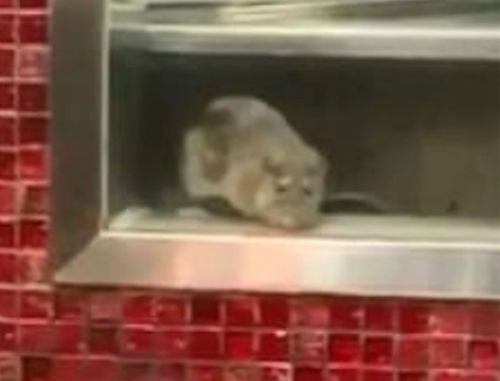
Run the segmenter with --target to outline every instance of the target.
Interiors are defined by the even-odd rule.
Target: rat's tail
[[[321,211],[326,214],[335,213],[375,214],[383,214],[395,212],[395,207],[372,194],[357,192],[340,192],[328,195],[325,197],[321,205]]]

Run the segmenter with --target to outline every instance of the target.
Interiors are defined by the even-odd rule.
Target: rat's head
[[[305,229],[313,227],[319,220],[319,206],[323,197],[325,179],[327,171],[327,160],[312,150],[305,155],[299,155],[285,160],[275,157],[264,157],[261,164],[264,170],[264,175],[255,196],[255,201],[257,208],[258,217],[262,219],[271,225],[288,229]]]

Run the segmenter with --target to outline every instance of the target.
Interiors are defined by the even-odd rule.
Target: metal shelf
[[[129,210],[115,220],[112,229],[102,231],[55,276],[56,282],[70,285],[156,287],[174,289],[250,292],[334,293],[370,296],[500,300],[500,240],[497,221],[461,221],[429,218],[395,217],[373,218],[349,216],[336,216],[325,219],[324,224],[315,231],[289,236],[259,226],[198,220],[195,224],[188,218],[166,219],[143,212]]]
[[[250,55],[376,58],[458,60],[500,61],[500,12],[484,12],[476,14],[465,14],[446,17],[421,17],[401,19],[378,19],[364,20],[357,18],[332,20],[317,20],[296,19],[256,24],[238,23],[221,23],[191,19],[189,23],[181,23],[177,20],[155,20],[142,15],[115,17],[111,29],[113,47],[127,47],[161,53],[177,53],[227,55],[231,54]]]

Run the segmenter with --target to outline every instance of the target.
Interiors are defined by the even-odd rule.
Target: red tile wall
[[[0,381],[338,381],[500,381],[500,303],[351,298],[339,296],[279,295],[246,295],[122,289],[118,290],[91,290],[55,288],[42,281],[42,274],[47,262],[47,161],[50,112],[47,108],[47,64],[50,48],[47,42],[47,5],[45,0],[0,0]]]

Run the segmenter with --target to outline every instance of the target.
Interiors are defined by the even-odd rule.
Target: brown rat
[[[229,96],[217,98],[208,104],[197,124],[186,133],[183,148],[183,160],[181,175],[184,187],[191,199],[219,197],[225,200],[236,210],[244,216],[260,220],[274,226],[290,229],[296,229],[313,227],[319,220],[319,208],[323,199],[327,166],[327,162],[318,151],[303,140],[281,113],[270,105],[256,98],[247,96]]]

